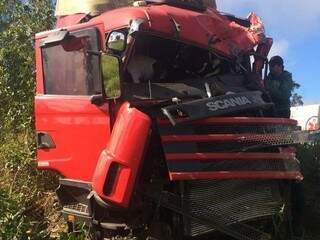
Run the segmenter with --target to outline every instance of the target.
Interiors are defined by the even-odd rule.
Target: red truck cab
[[[38,168],[57,171],[61,175],[60,186],[57,193],[65,214],[74,216],[98,227],[105,236],[131,236],[133,231],[139,230],[136,236],[156,236],[160,239],[180,239],[218,232],[240,239],[244,239],[241,230],[233,229],[234,223],[260,236],[270,236],[244,222],[275,216],[289,200],[286,192],[291,181],[302,180],[294,149],[286,144],[270,144],[278,141],[288,132],[296,130],[296,120],[272,118],[272,102],[265,94],[261,73],[273,40],[265,37],[262,23],[254,13],[247,20],[220,13],[214,8],[199,2],[172,1],[148,2],[141,1],[132,6],[110,10],[95,16],[88,14],[75,14],[58,18],[57,29],[35,35],[37,82],[35,104],[36,127],[38,140]],[[251,65],[250,56],[254,56],[255,62]]]

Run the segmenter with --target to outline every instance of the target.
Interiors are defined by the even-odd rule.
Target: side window
[[[42,57],[44,72],[44,78],[45,94],[66,95],[92,95],[101,93],[101,85],[99,62],[99,56],[93,53],[99,51],[99,47],[98,34],[96,29],[87,29],[85,30],[71,33],[67,39],[55,45],[52,45],[42,48]]]

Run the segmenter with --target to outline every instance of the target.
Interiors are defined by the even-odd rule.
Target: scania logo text
[[[209,102],[206,104],[210,111],[214,111],[227,109],[231,107],[244,106],[242,105],[252,104],[252,103],[247,97],[243,96],[239,97],[235,97],[227,99],[218,100],[210,102]]]

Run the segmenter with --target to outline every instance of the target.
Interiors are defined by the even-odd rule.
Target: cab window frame
[[[84,96],[90,96],[103,93],[101,72],[100,63],[100,57],[99,53],[101,49],[101,39],[99,31],[96,27],[90,27],[90,28],[72,31],[69,34],[70,37],[83,38],[88,37],[89,39],[90,53],[86,56],[90,63],[86,65],[86,69],[87,73],[85,81],[82,83],[86,84],[86,94],[74,94],[71,92],[61,92],[61,93],[48,90],[48,86],[49,82],[53,83],[57,82],[53,76],[48,81],[48,76],[46,76],[47,67],[51,66],[46,66],[44,58],[44,52],[46,48],[61,45],[61,41],[60,43],[53,44],[49,46],[41,47],[41,57],[43,72],[43,76],[44,94],[47,95]],[[91,67],[91,70],[88,69]],[[64,90],[67,91],[67,89]]]

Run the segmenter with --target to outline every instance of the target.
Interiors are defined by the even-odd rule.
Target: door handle
[[[56,146],[52,138],[49,133],[43,132],[37,132],[37,148],[40,149],[51,149],[56,148]]]

